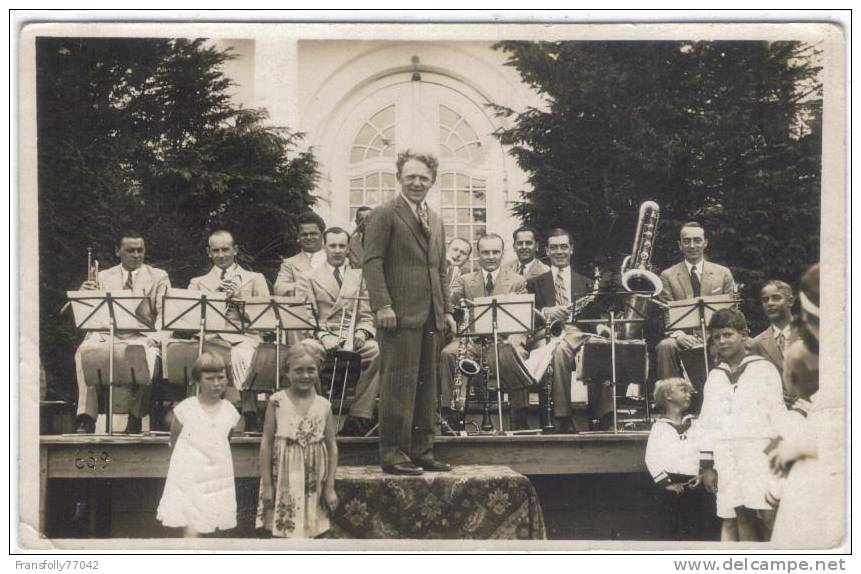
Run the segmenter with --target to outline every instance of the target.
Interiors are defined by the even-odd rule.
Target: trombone
[[[344,373],[338,411],[338,423],[340,424],[348,379],[350,371],[350,365],[356,362],[361,363],[361,355],[354,348],[354,337],[356,328],[358,311],[360,300],[369,300],[359,296],[358,291],[355,297],[345,297],[345,299],[354,299],[348,323],[346,304],[342,309],[337,336],[339,341],[333,351],[332,377],[330,383],[328,399],[331,403],[333,397],[335,380],[337,375],[339,360],[343,365]]]

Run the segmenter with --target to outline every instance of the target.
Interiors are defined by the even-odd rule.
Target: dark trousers
[[[695,490],[685,489],[681,495],[660,488],[656,494],[658,501],[660,517],[659,531],[661,540],[688,541],[715,541],[720,539],[720,522],[716,517],[715,496],[707,492],[701,483]],[[674,482],[681,481],[691,477],[675,477]]]
[[[380,398],[379,407],[380,435],[379,444],[381,465],[386,466],[399,463],[432,459],[433,435],[438,432],[435,413],[437,409],[437,363],[440,347],[440,334],[435,329],[432,313],[422,329],[399,329],[392,331],[378,331],[377,336],[380,347]]]

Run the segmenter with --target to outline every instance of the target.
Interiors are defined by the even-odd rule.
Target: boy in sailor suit
[[[657,418],[652,426],[646,448],[645,463],[657,487],[660,510],[660,532],[662,540],[709,540],[717,537],[716,522],[714,518],[714,497],[705,491],[699,475],[699,452],[693,415],[684,414],[690,408],[693,386],[685,378],[676,377],[657,381],[654,393],[655,405],[664,411],[665,416]]]
[[[776,429],[786,415],[780,375],[772,363],[763,357],[749,353],[745,345],[747,326],[743,313],[730,309],[721,309],[713,315],[708,327],[716,343],[721,363],[710,372],[704,388],[703,405],[699,422],[701,462],[704,483],[708,492],[716,492],[717,514],[722,520],[721,541],[768,541],[775,514],[766,500],[770,477],[768,458],[765,452],[771,439],[778,434]]]

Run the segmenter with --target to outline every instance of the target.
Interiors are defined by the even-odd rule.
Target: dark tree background
[[[764,279],[777,278],[795,283],[802,270],[819,259],[821,140],[821,84],[817,81],[816,47],[796,42],[503,42],[496,45],[526,82],[544,97],[548,106],[519,113],[497,107],[497,112],[513,120],[513,126],[497,134],[529,176],[533,189],[513,212],[543,232],[558,226],[573,230],[581,264],[610,259],[619,262],[631,249],[639,204],[648,199],[659,202],[661,221],[653,264],[660,270],[680,260],[677,247],[678,231],[683,221],[698,220],[706,227],[710,243],[706,256],[731,268],[738,282],[744,283],[745,311],[758,327],[764,323],[755,298]]]
[[[59,314],[67,290],[76,288],[86,277],[87,247],[93,247],[103,269],[115,264],[116,235],[128,227],[140,231],[146,239],[148,263],[167,270],[174,286],[185,287],[191,277],[207,271],[206,237],[215,227],[232,230],[241,250],[241,263],[274,278],[281,256],[295,249],[295,216],[310,207],[318,169],[312,153],[296,151],[301,134],[264,125],[265,111],[239,108],[229,100],[230,83],[220,68],[232,55],[207,46],[203,40],[40,38],[37,43],[37,77],[40,289],[40,350],[52,395],[72,399],[75,395],[73,352],[81,338],[69,314]]]

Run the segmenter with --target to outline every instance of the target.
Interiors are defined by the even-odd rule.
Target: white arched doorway
[[[352,221],[357,208],[364,205],[374,207],[392,198],[398,192],[395,177],[395,159],[398,152],[408,148],[418,148],[434,151],[441,161],[436,184],[428,197],[429,204],[442,215],[448,239],[461,237],[473,243],[486,230],[505,232],[509,216],[507,212],[503,152],[493,133],[496,127],[482,97],[463,83],[444,75],[426,72],[419,78],[410,73],[393,74],[377,80],[360,90],[340,106],[329,126],[320,151],[327,168],[329,219],[334,223]]]

